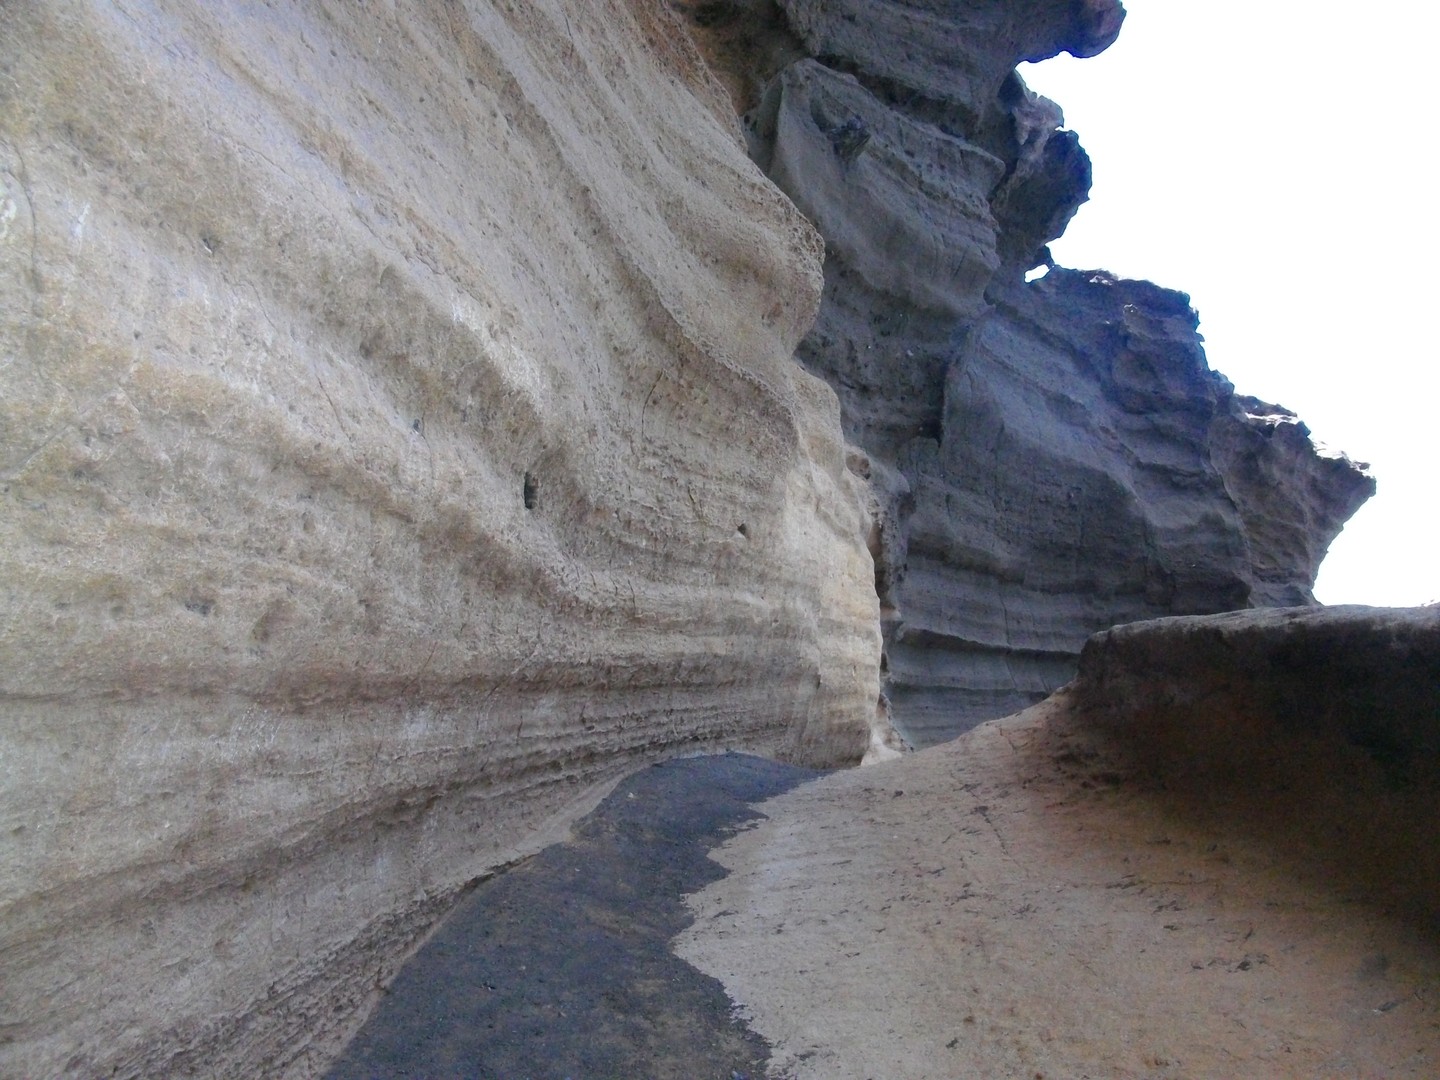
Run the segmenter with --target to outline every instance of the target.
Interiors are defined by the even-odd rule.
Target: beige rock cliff
[[[0,977],[0,1074],[23,1075],[303,1074],[318,1065],[389,970],[455,892],[570,818],[605,781],[657,755],[735,745],[821,765],[854,762],[885,734],[877,717],[879,628],[862,488],[846,469],[836,395],[790,360],[819,303],[821,247],[813,230],[748,160],[729,104],[663,6],[650,0],[357,4],[97,4],[6,4],[0,46]]]

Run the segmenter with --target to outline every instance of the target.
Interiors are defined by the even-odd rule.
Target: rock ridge
[[[980,725],[949,743],[867,769],[840,771],[764,803],[765,819],[714,853],[730,873],[689,898],[696,920],[677,940],[678,951],[746,1004],[749,1024],[772,1043],[772,1070],[802,1080],[992,1076],[1210,1078],[1235,1076],[1429,1077],[1440,1050],[1440,946],[1435,935],[1440,879],[1440,610],[1302,607],[1163,619],[1113,628],[1086,643],[1075,683],[1021,714]]]

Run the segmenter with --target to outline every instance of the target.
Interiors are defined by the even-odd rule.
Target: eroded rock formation
[[[1086,643],[1070,698],[1089,724],[1148,758],[1159,775],[1241,786],[1269,773],[1265,783],[1279,791],[1279,774],[1304,774],[1302,758],[1311,752],[1352,759],[1345,783],[1367,784],[1396,797],[1410,797],[1440,777],[1440,605],[1415,608],[1319,607],[1242,611],[1122,625],[1097,634]],[[1428,908],[1439,906],[1440,862],[1436,862],[1424,890],[1415,894]],[[1440,831],[1430,827],[1413,831],[1426,846],[1440,845]],[[1342,790],[1332,812],[1344,817]],[[1351,838],[1338,846],[1369,850]],[[1307,789],[1303,797],[1321,800],[1322,793]]]
[[[1303,426],[1285,410],[1236,395],[1228,381],[1207,367],[1187,297],[1145,283],[1056,269],[1037,282],[991,291],[995,311],[979,323],[946,372],[940,437],[911,439],[898,458],[913,507],[904,521],[905,565],[890,606],[899,610],[887,645],[896,718],[917,741],[935,741],[972,722],[1015,711],[1070,680],[1083,640],[1096,629],[1166,613],[1214,612],[1259,605],[1311,603],[1313,578],[1332,536],[1373,488],[1371,479],[1344,458],[1316,449]]]
[[[690,899],[696,920],[676,942],[681,955],[723,982],[773,1048],[772,1071],[801,1080],[841,1077],[1152,1077],[1429,1075],[1440,1052],[1440,942],[1440,609],[1306,608],[1165,619],[1119,627],[1086,643],[1076,683],[1023,713],[980,726],[943,745],[868,769],[837,772],[763,804],[764,821],[723,845],[713,856],[732,872]]]
[[[689,7],[700,37],[746,117],[755,159],[816,225],[826,240],[824,303],[798,355],[836,389],[858,466],[875,491],[877,586],[885,616],[888,688],[897,727],[921,746],[1033,703],[1071,678],[1084,639],[1113,623],[1156,616],[1308,602],[1319,560],[1344,521],[1374,489],[1363,468],[1314,447],[1303,424],[1283,409],[1243,397],[1207,365],[1187,296],[1103,273],[1054,270],[1039,282],[1024,282],[1088,194],[1090,162],[1056,106],[1026,89],[1014,66],[1065,52],[1090,56],[1114,41],[1124,14],[1119,0],[845,0],[735,0]]]
[[[818,765],[853,763],[889,740],[881,664],[902,725],[919,744],[1032,700],[1069,676],[1084,636],[1124,618],[1304,599],[1323,548],[1370,484],[1348,461],[1320,457],[1293,416],[1237,395],[1206,367],[1184,297],[1092,272],[1022,282],[1086,195],[1089,161],[1058,113],[1013,74],[1017,60],[1103,49],[1122,17],[1114,0],[681,3],[724,87],[661,0],[467,0],[456,4],[114,5],[69,1],[8,7],[0,54],[0,826],[0,1073],[313,1073],[408,948],[465,884],[539,843],[638,762],[729,745]]]
[[[879,636],[862,485],[846,468],[834,392],[791,360],[820,298],[820,244],[808,224],[747,158],[734,113],[671,15],[650,1],[356,5],[91,4],[8,5],[0,45],[0,787],[0,1072],[9,1075],[275,1075],[312,1070],[428,922],[465,883],[538,842],[546,820],[568,821],[603,782],[660,755],[733,745],[819,765],[859,761],[877,723]]]
[[[1440,605],[1421,608],[1307,607],[1164,619],[1112,628],[1087,641],[1068,701],[1086,728],[1100,734],[1134,775],[1155,790],[1177,816],[1213,822],[1266,846],[1280,863],[1312,866],[1329,888],[1431,930],[1440,916],[1440,651]]]

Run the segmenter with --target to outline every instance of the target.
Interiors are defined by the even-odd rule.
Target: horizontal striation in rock
[[[0,1073],[305,1075],[322,1063],[411,943],[464,885],[542,842],[620,774],[658,756],[735,746],[822,765],[857,761],[877,737],[879,635],[862,483],[847,470],[836,395],[790,359],[820,299],[819,240],[748,158],[724,94],[664,9],[638,1],[233,7],[163,3],[131,9],[76,1],[10,10],[0,54],[0,614],[0,955],[5,997]]]
[[[749,112],[752,155],[817,225],[826,242],[824,302],[797,356],[837,390],[847,437],[872,486],[873,552],[887,649],[887,691],[896,725],[923,744],[1012,711],[1068,680],[1084,639],[1114,623],[1169,614],[1307,602],[1320,559],[1345,520],[1374,489],[1363,467],[1314,446],[1303,424],[1283,409],[1241,397],[1208,365],[1187,296],[1104,273],[1060,270],[1027,286],[1024,272],[1052,262],[1046,249],[1089,195],[1090,162],[1057,105],[1027,90],[1014,65],[1058,54],[1093,55],[1115,40],[1125,13],[1117,0],[777,0],[795,40],[778,36],[769,0],[735,0],[722,33],[699,25],[696,32]],[[738,40],[770,41],[747,61]],[[769,89],[746,97],[763,75]]]
[[[827,249],[874,290],[909,307],[942,312],[956,319],[975,315],[983,305],[982,293],[998,265],[993,254],[996,238],[987,197],[1004,175],[1005,163],[977,146],[893,111],[850,76],[840,74],[811,59],[790,64],[776,78],[749,119],[757,160],[825,235]]]
[[[1022,0],[967,0],[961,4],[950,0],[778,0],[810,54],[859,71],[975,117],[982,116],[1019,61],[1039,61],[1065,52],[1085,57],[1100,52],[1115,40],[1125,13],[1119,0]],[[906,95],[896,95],[903,106]]]
[[[1211,455],[1242,520],[1249,541],[1253,574],[1252,601],[1259,606],[1291,606],[1314,601],[1310,589],[1331,541],[1345,522],[1375,490],[1375,481],[1345,456],[1312,441],[1308,427],[1287,409],[1237,394],[1211,428]]]
[[[948,371],[940,440],[914,439],[900,460],[914,500],[907,522],[907,567],[894,596],[898,615],[886,630],[891,697],[897,728],[924,744],[1038,698],[1067,682],[1086,637],[1111,625],[1169,614],[1219,612],[1292,597],[1305,603],[1322,548],[1371,488],[1370,478],[1344,458],[1322,455],[1282,412],[1267,422],[1287,426],[1275,437],[1259,433],[1261,404],[1235,396],[1229,383],[1207,367],[1188,298],[1144,283],[1057,269],[1035,283],[995,292],[997,311],[975,330],[962,357]],[[919,718],[906,715],[909,700],[923,702]],[[916,654],[931,649],[940,657],[923,663]]]

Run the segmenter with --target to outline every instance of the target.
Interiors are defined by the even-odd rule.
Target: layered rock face
[[[1014,711],[1069,681],[1086,636],[1105,627],[1167,613],[1214,612],[1259,605],[1313,603],[1310,587],[1329,541],[1372,488],[1372,481],[1348,460],[1315,449],[1305,428],[1284,410],[1236,395],[1228,381],[1207,368],[1187,297],[1143,283],[1056,269],[1035,283],[992,292],[996,309],[975,330],[946,372],[940,437],[912,439],[898,457],[913,508],[904,520],[905,572],[894,592],[895,619],[888,650],[896,720],[919,742],[935,741],[976,720]]]
[[[455,4],[111,5],[69,1],[9,7],[0,46],[0,984],[0,1074],[306,1074],[316,1069],[402,955],[465,884],[539,843],[622,772],[664,755],[731,745],[819,766],[855,762],[889,738],[880,672],[912,742],[925,743],[1032,700],[1068,677],[1086,634],[1125,618],[1306,599],[1316,562],[1370,482],[1345,460],[1320,457],[1293,416],[1234,393],[1206,368],[1185,298],[1097,273],[1021,280],[1084,197],[1089,165],[1077,141],[1012,72],[1017,60],[1099,51],[1119,30],[1114,0],[680,1],[726,85],[722,88],[660,0],[466,0]]]
[[[541,841],[546,821],[569,821],[605,781],[658,756],[733,745],[818,765],[856,762],[876,738],[880,637],[862,483],[848,471],[834,392],[791,360],[820,300],[820,246],[809,225],[748,159],[730,106],[671,15],[646,0],[286,5],[75,3],[9,6],[0,43],[0,789],[0,1072],[9,1075],[280,1075],[312,1071],[433,916],[468,881]]]
[[[1023,281],[1087,196],[1090,162],[1054,104],[1029,92],[1014,70],[1018,61],[1097,53],[1115,39],[1124,15],[1118,0],[848,0],[841,2],[739,0],[690,7],[710,57],[728,72],[732,96],[745,113],[754,157],[816,224],[826,241],[824,303],[798,355],[836,389],[856,462],[875,490],[877,586],[885,619],[888,689],[897,728],[921,746],[1033,703],[1070,679],[1085,638],[1117,621],[1308,601],[1319,560],[1342,524],[1374,489],[1361,467],[1316,449],[1298,420],[1283,409],[1241,396],[1207,366],[1188,297],[1100,272],[1053,271],[1038,282]]]

